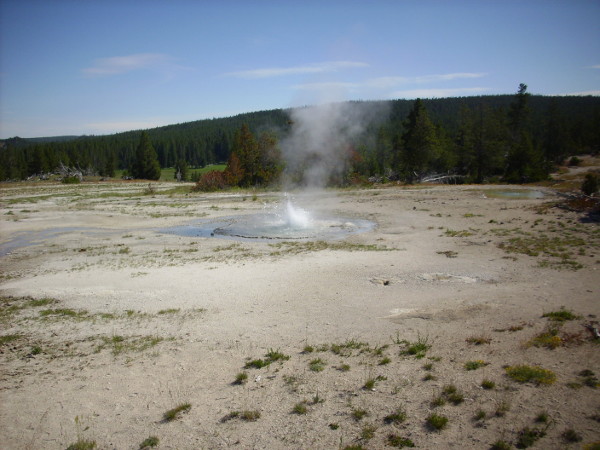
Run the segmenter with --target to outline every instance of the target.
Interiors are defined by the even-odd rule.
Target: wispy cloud
[[[334,72],[345,69],[369,67],[367,63],[352,61],[331,61],[325,62],[298,66],[284,67],[274,67],[255,69],[243,71],[229,72],[224,75],[228,76],[251,79],[276,77],[283,76]]]
[[[592,69],[600,69],[600,64],[596,64],[596,65],[591,66]]]
[[[83,73],[90,76],[105,76],[121,74],[137,70],[145,69],[158,68],[164,67],[171,64],[171,59],[168,55],[157,53],[142,53],[123,56],[118,56],[106,58],[96,59],[91,67],[82,69]]]
[[[439,98],[472,95],[481,94],[489,90],[489,88],[481,87],[470,87],[468,88],[426,88],[420,89],[402,90],[393,92],[391,96],[394,98]]]
[[[463,72],[459,73],[437,74],[408,77],[402,76],[390,76],[374,78],[367,81],[366,84],[368,87],[384,89],[406,84],[417,84],[432,83],[456,80],[459,79],[471,79],[480,78],[486,76],[486,73],[478,73]]]
[[[305,90],[320,91],[337,90],[342,89],[347,90],[359,88],[361,85],[357,83],[343,82],[319,82],[315,83],[311,83],[299,84],[292,86],[295,90]]]
[[[600,96],[600,90],[588,90],[590,91],[571,92],[573,93],[560,94],[558,95],[571,96]]]

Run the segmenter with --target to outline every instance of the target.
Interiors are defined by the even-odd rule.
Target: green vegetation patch
[[[163,421],[170,422],[180,417],[181,414],[188,412],[191,408],[191,403],[183,403],[167,411],[163,415]]]
[[[264,359],[257,359],[251,360],[246,363],[244,367],[245,369],[252,368],[259,369],[268,366],[274,362],[278,361],[282,362],[290,359],[290,355],[286,355],[281,352],[270,349],[266,354]]]
[[[448,422],[448,418],[444,416],[440,415],[434,413],[429,415],[426,420],[426,423],[429,428],[436,431],[439,431],[447,427]]]
[[[140,445],[138,450],[143,450],[149,448],[155,447],[158,445],[160,441],[158,437],[154,436],[150,436],[144,440]]]
[[[482,360],[476,360],[472,361],[469,361],[464,364],[464,368],[468,371],[475,370],[488,365],[489,363],[486,362]]]
[[[515,366],[510,366],[505,368],[506,374],[512,379],[518,382],[523,383],[531,382],[535,384],[553,384],[556,380],[556,376],[552,371],[536,366],[519,365]]]
[[[401,351],[401,355],[406,355],[413,356],[418,359],[424,358],[427,352],[431,347],[431,344],[429,344],[427,336],[423,337],[419,335],[416,342],[412,342],[405,340],[397,341],[401,346],[402,344],[405,348]]]
[[[547,318],[553,321],[557,322],[561,322],[579,319],[581,317],[570,311],[562,308],[558,311],[554,311],[543,314],[542,317]]]
[[[399,448],[411,448],[416,447],[412,440],[393,433],[387,436],[386,440],[386,444],[389,446]]]
[[[391,251],[396,249],[390,248],[373,244],[360,244],[343,241],[344,242],[310,241],[285,241],[268,245],[277,250],[270,253],[273,256],[279,256],[285,254],[297,254],[327,250],[334,251]]]
[[[96,448],[97,446],[96,442],[97,441],[80,438],[75,443],[71,444],[67,447],[67,450],[92,450]]]
[[[155,346],[164,340],[164,338],[157,336],[134,336],[126,337],[118,335],[116,335],[109,337],[105,336],[101,337],[102,342],[96,349],[97,353],[108,347],[115,356],[129,352],[141,352]]]

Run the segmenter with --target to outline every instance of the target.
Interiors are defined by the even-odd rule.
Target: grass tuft
[[[309,362],[309,369],[314,372],[319,372],[324,370],[326,363],[321,358],[317,358],[312,360]]]
[[[431,429],[436,431],[440,431],[446,427],[448,422],[448,418],[444,416],[436,414],[431,414],[427,417],[426,422],[427,426]]]
[[[96,441],[79,438],[76,442],[72,444],[67,447],[67,450],[91,450],[95,449],[97,445]]]
[[[174,408],[167,411],[163,414],[163,420],[166,422],[170,422],[176,419],[183,413],[188,412],[191,408],[191,404],[189,403],[184,403],[179,405]]]
[[[490,364],[482,360],[475,360],[473,361],[469,361],[464,364],[464,367],[467,371],[476,370],[487,365]]]
[[[405,411],[402,407],[399,407],[393,412],[384,417],[383,421],[387,424],[399,424],[405,421],[407,417],[407,415]]]
[[[573,320],[580,318],[580,316],[576,315],[570,311],[563,308],[558,311],[549,312],[542,315],[542,317],[547,318],[553,321],[560,322],[568,321]]]
[[[155,436],[151,436],[147,438],[139,445],[139,450],[143,450],[148,448],[155,447],[159,444],[159,438]]]
[[[389,446],[399,448],[411,448],[415,447],[413,441],[407,438],[394,434],[389,434],[386,439],[386,444]]]

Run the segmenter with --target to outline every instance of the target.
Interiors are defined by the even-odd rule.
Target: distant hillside
[[[0,179],[24,178],[32,174],[51,170],[61,162],[65,164],[94,168],[99,172],[110,166],[121,169],[130,169],[140,137],[140,130],[101,136],[67,136],[26,139],[14,138],[3,140],[0,151]],[[289,110],[277,109],[264,111],[251,112],[230,117],[202,120],[159,127],[146,130],[157,153],[161,167],[173,167],[177,160],[185,160],[189,166],[198,167],[226,161],[230,154],[235,134],[245,122],[255,135],[265,130],[271,131],[280,139],[288,133],[290,128]],[[535,145],[542,146],[547,139],[550,114],[559,122],[560,134],[565,136],[565,153],[598,150],[600,123],[600,97],[579,97],[575,96],[551,97],[531,95],[529,99],[531,132]],[[425,108],[447,146],[452,144],[463,123],[466,111],[497,120],[504,118],[515,95],[498,95],[422,100]],[[385,114],[367,130],[365,135],[357,137],[355,146],[365,159],[372,158],[377,136],[389,154],[403,128],[403,123],[415,102],[411,100],[391,100],[387,101],[359,101],[350,103],[357,109],[371,110],[379,108]],[[365,172],[383,169],[373,166]]]

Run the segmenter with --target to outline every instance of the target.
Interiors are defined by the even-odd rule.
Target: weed
[[[350,365],[344,363],[337,367],[338,370],[342,372],[346,372],[350,370],[351,369]]]
[[[521,383],[532,382],[538,385],[541,384],[553,384],[556,380],[556,376],[552,371],[536,366],[519,365],[515,366],[510,366],[505,368],[507,376],[516,381]]]
[[[323,403],[325,400],[321,397],[319,395],[318,390],[317,390],[311,402],[311,404],[315,405],[318,404]]]
[[[582,384],[589,387],[595,388],[599,386],[600,386],[599,379],[595,376],[594,372],[588,369],[586,369],[581,371],[578,375],[582,378]]]
[[[446,404],[446,399],[445,397],[440,395],[441,396],[434,397],[432,401],[431,402],[431,406],[435,407],[439,407],[442,406]]]
[[[310,353],[314,352],[314,347],[309,345],[306,345],[303,349],[302,353]]]
[[[163,414],[163,421],[166,422],[170,422],[176,419],[183,413],[188,412],[191,408],[191,404],[189,403],[184,403],[179,405],[174,408],[167,411]]]
[[[510,404],[509,402],[505,400],[501,400],[497,405],[494,414],[497,417],[502,417],[506,415],[506,414],[510,409]]]
[[[361,439],[365,440],[369,440],[373,438],[377,429],[376,425],[370,424],[366,424],[362,427],[360,437],[361,435]]]
[[[582,436],[573,429],[567,429],[561,435],[565,441],[572,443],[576,442],[580,442],[583,439]]]
[[[67,450],[91,450],[95,449],[97,445],[96,441],[79,438],[75,443],[71,444],[67,447]]]
[[[31,355],[36,355],[42,353],[42,348],[39,346],[33,346],[31,349]]]
[[[464,364],[464,368],[468,371],[475,370],[488,365],[489,363],[486,362],[482,360],[476,360],[472,361],[469,361]]]
[[[9,343],[18,339],[23,336],[19,334],[12,334],[10,335],[6,335],[0,336],[0,346]]]
[[[462,394],[457,392],[458,393],[454,393],[447,395],[447,397],[448,401],[454,405],[458,405],[464,401],[464,397]]]
[[[447,236],[452,237],[468,237],[473,235],[473,232],[466,230],[454,230],[446,229],[445,233],[443,233]]]
[[[477,345],[490,344],[492,339],[486,336],[473,336],[466,339],[466,342],[473,345]]]
[[[61,317],[78,318],[82,318],[88,315],[87,311],[77,311],[72,309],[66,308],[61,308],[57,309],[48,309],[40,311],[40,316],[44,317],[57,316]]]
[[[495,382],[491,380],[487,379],[484,379],[481,383],[481,387],[484,389],[489,390],[494,389],[495,386]]]
[[[331,423],[328,425],[331,430],[337,430],[339,428],[339,424],[335,423]]]
[[[290,355],[286,355],[281,352],[270,349],[265,356],[265,359],[258,359],[252,360],[246,363],[244,367],[246,369],[250,368],[254,368],[259,369],[268,366],[272,363],[278,361],[286,361],[290,359]]]
[[[156,447],[159,443],[159,438],[155,436],[151,436],[147,438],[139,445],[139,450],[143,450],[152,447]]]
[[[403,448],[407,447],[410,448],[415,447],[414,443],[410,439],[394,434],[389,434],[386,439],[386,441],[387,445],[392,447]]]
[[[580,316],[576,315],[570,311],[563,308],[558,311],[554,311],[543,314],[542,317],[547,318],[553,321],[560,322],[568,321],[573,320],[580,318]]]
[[[531,447],[536,441],[545,436],[546,432],[542,429],[525,427],[524,429],[520,431],[517,440],[516,447],[522,449]]]
[[[402,407],[399,407],[393,412],[384,417],[383,421],[387,424],[399,424],[405,421],[407,417],[407,415],[405,411]]]
[[[331,352],[337,355],[342,356],[351,356],[353,350],[359,350],[364,349],[369,347],[368,343],[358,341],[351,339],[339,344],[332,344],[329,348]]]
[[[168,308],[170,309],[159,310],[158,313],[160,315],[175,314],[180,312],[180,309],[178,308]]]
[[[388,357],[385,357],[381,359],[378,364],[381,365],[386,365],[390,363],[391,361],[392,360]]]
[[[351,412],[351,416],[355,419],[354,420],[358,421],[362,420],[365,417],[369,415],[367,410],[360,408],[353,408]]]
[[[552,327],[539,334],[529,341],[528,344],[537,347],[542,347],[550,349],[555,349],[562,345],[562,340],[560,336],[558,336],[558,328]]]
[[[427,425],[430,429],[438,431],[443,429],[447,426],[448,420],[448,418],[444,416],[436,414],[431,414],[427,417],[426,422]]]
[[[27,302],[27,306],[32,307],[38,307],[45,306],[56,303],[58,302],[54,299],[47,298],[43,298],[41,299],[33,299]]]
[[[363,388],[363,389],[368,390],[374,390],[375,385],[376,383],[376,379],[374,378],[368,378],[366,382],[364,383]]]
[[[309,364],[309,369],[314,372],[319,372],[324,370],[326,363],[321,358],[317,358],[312,360],[311,360]]]
[[[419,335],[416,342],[402,341],[400,343],[404,344],[406,348],[400,353],[403,355],[408,355],[415,356],[415,358],[420,359],[424,357],[431,346],[428,342],[428,337],[422,337]]]
[[[245,369],[253,368],[258,369],[268,366],[271,362],[267,360],[259,359],[255,359],[246,363],[244,366]]]
[[[259,419],[261,415],[259,411],[255,410],[243,410],[239,415],[240,419],[241,419],[248,422],[253,422]]]
[[[536,416],[535,421],[537,423],[549,423],[550,418],[548,413],[546,411],[542,411]]]
[[[270,349],[265,356],[270,362],[282,361],[286,361],[290,359],[290,355],[286,355],[279,351],[276,351],[272,349]]]
[[[490,450],[510,450],[512,447],[512,445],[503,440],[498,440],[491,445]]]
[[[480,421],[486,418],[487,415],[486,412],[480,409],[475,414],[473,418],[473,420],[478,421]]]
[[[423,365],[422,368],[427,371],[431,371],[433,368],[433,363],[427,363]]]
[[[435,398],[432,402],[432,406],[443,406],[447,401],[455,405],[461,404],[464,400],[464,397],[457,389],[454,385],[446,385],[442,390],[441,395]]]
[[[459,254],[455,251],[449,250],[447,251],[438,251],[435,253],[444,255],[448,258],[456,258],[458,255]]]
[[[249,375],[245,372],[241,372],[236,375],[235,379],[232,384],[237,385],[241,385],[247,382],[248,376]]]
[[[140,352],[155,346],[164,340],[164,338],[157,336],[125,337],[119,335],[115,335],[111,337],[103,337],[101,338],[103,342],[96,348],[96,351],[101,351],[108,345],[111,349],[112,353],[116,356],[122,353],[131,351],[136,352]]]
[[[308,410],[306,405],[306,401],[301,401],[303,402],[296,403],[292,409],[292,413],[296,414],[301,415],[307,414]]]
[[[431,373],[427,373],[423,378],[423,381],[430,381],[435,380],[438,378]]]

